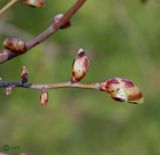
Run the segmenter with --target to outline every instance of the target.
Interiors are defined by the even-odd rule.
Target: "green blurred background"
[[[140,87],[144,94],[145,102],[141,105],[137,105],[115,102],[105,93],[92,90],[68,89],[49,90],[49,103],[46,107],[40,106],[39,99],[40,92],[28,89],[14,89],[11,96],[6,96],[3,89],[0,89],[0,146],[2,150],[3,145],[15,146],[19,146],[19,149],[11,150],[5,153],[15,155],[21,152],[25,152],[30,155],[131,155],[160,155],[160,95],[160,57],[159,51],[160,47],[160,0],[150,0],[146,3],[143,3],[139,0],[88,0],[86,3],[72,19],[72,27],[65,30],[61,30],[40,45],[34,48],[28,53],[0,65],[0,76],[4,80],[12,81],[20,80],[20,71],[22,66],[26,65],[29,71],[29,78],[31,82],[38,83],[45,83],[64,82],[71,78],[71,65],[76,53],[79,48],[83,48],[86,50],[90,60],[90,67],[87,76],[82,80],[86,83],[95,82],[100,82],[112,77],[123,77],[134,81]],[[1,42],[7,37],[20,37],[27,40],[35,36],[42,31],[51,23],[53,16],[58,13],[65,12],[76,0],[46,0],[47,7],[38,9],[30,8],[22,3],[18,3],[2,16],[0,18],[0,40]],[[4,0],[0,4],[1,8],[8,0]]]

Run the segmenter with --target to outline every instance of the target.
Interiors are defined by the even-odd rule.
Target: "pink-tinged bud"
[[[28,81],[28,71],[26,67],[27,66],[23,66],[22,68],[21,75],[22,83],[27,83]]]
[[[72,67],[72,77],[71,82],[75,83],[80,81],[86,74],[89,66],[89,60],[83,49],[79,49],[79,51],[78,51],[76,56],[73,62]]]
[[[47,105],[48,103],[48,91],[44,88],[41,93],[40,96],[40,101],[41,105]]]
[[[56,15],[53,19],[54,24],[57,24],[64,16],[64,14],[60,13]],[[67,21],[67,22],[59,28],[63,29],[67,28],[71,26],[71,22],[69,21]]]
[[[21,54],[25,52],[26,50],[25,42],[21,39],[17,38],[8,38],[6,39],[5,39],[3,43],[4,47],[16,53]]]
[[[119,78],[113,78],[108,80],[107,80],[100,84],[100,90],[103,91],[107,92],[113,99],[117,101],[122,101],[123,103],[123,101],[131,103],[138,104],[143,103],[143,95],[139,88],[131,81],[127,79]]]
[[[32,7],[44,7],[45,5],[45,0],[23,0],[24,3]]]
[[[6,86],[5,93],[8,97],[9,94],[10,96],[12,92],[12,87],[10,86],[8,86],[7,88]]]

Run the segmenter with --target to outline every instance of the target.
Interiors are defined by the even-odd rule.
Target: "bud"
[[[21,75],[22,83],[27,83],[28,81],[28,71],[26,67],[27,66],[23,66],[22,68]]]
[[[114,100],[124,102],[124,101],[127,102],[137,104],[143,103],[143,95],[139,88],[131,81],[127,79],[118,78],[115,78],[107,80],[100,84],[100,90],[103,91],[107,92]]]
[[[25,52],[26,50],[25,42],[21,39],[15,38],[8,38],[6,39],[5,39],[3,43],[4,47],[8,49],[17,53],[17,54],[21,54]]]
[[[41,105],[47,105],[48,103],[48,92],[44,87],[40,95],[40,101]]]
[[[54,24],[58,23],[64,16],[64,14],[60,13],[56,15],[53,19]],[[62,29],[67,28],[71,26],[71,22],[69,21],[68,20],[65,24],[60,27]]]
[[[80,81],[86,74],[89,66],[89,60],[83,49],[79,49],[79,51],[78,51],[76,56],[72,64],[72,77],[71,82],[75,83]]]
[[[44,7],[45,5],[45,0],[23,0],[24,3],[32,7]]]
[[[7,88],[6,86],[5,92],[7,96],[10,95],[11,95],[12,91],[12,86],[8,86]]]

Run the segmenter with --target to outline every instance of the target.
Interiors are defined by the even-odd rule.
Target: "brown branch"
[[[71,18],[79,9],[84,3],[87,0],[77,0],[77,1],[64,15],[58,22],[53,21],[49,27],[43,32],[33,39],[26,42],[25,43],[26,48],[25,49],[22,54],[23,54],[27,52],[32,48],[45,40],[52,35],[61,28],[68,22],[69,22]],[[0,63],[3,63],[17,56],[21,55],[21,54],[17,54],[17,53],[8,49],[3,49],[2,51],[1,49],[0,56]]]
[[[6,11],[10,8],[17,2],[20,0],[10,0],[0,11],[0,16]]]
[[[78,83],[72,83],[69,81],[70,82],[61,83],[47,84],[32,84],[30,88],[37,89],[38,89],[42,90],[43,88],[47,89],[51,89],[64,88],[74,88],[89,89],[95,89],[99,90],[99,83],[86,84]]]
[[[69,81],[69,82],[60,83],[46,84],[33,84],[29,82],[25,83],[25,82],[23,83],[22,81],[18,82],[14,82],[0,81],[0,88],[14,87],[25,88],[35,89],[40,90],[47,89],[51,89],[66,88],[74,88],[89,89],[95,89],[99,90],[99,85],[101,84],[97,83],[87,84],[77,83],[73,83]]]

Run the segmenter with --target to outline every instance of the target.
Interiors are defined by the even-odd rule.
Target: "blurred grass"
[[[101,2],[94,0],[87,2],[74,17],[72,20],[72,27],[66,30],[60,31],[39,46],[32,49],[31,52],[0,65],[0,76],[5,80],[20,80],[20,69],[22,65],[26,65],[29,71],[29,75],[30,81],[40,83],[62,82],[70,79],[71,73],[71,64],[78,49],[83,48],[87,50],[90,60],[90,67],[87,75],[83,81],[86,82],[100,82],[108,78],[115,77],[124,77],[132,80],[144,91],[145,101],[143,105],[135,105],[119,103],[113,101],[104,93],[100,93],[96,91],[86,90],[68,89],[54,90],[49,92],[49,103],[47,107],[41,107],[39,103],[39,92],[25,89],[15,89],[10,97],[5,96],[2,88],[0,92],[0,146],[6,144],[11,145],[19,145],[21,149],[7,152],[14,155],[20,152],[27,152],[30,154],[49,155],[53,154],[60,155],[118,155],[160,155],[160,134],[159,136],[160,125],[159,119],[160,115],[159,111],[160,107],[159,100],[160,85],[159,40],[160,32],[159,28],[160,22],[159,18],[160,10],[160,3],[156,0],[148,0],[148,3],[142,4],[139,0],[133,1],[122,0],[120,1],[101,0]],[[16,5],[3,16],[1,17],[1,21],[13,24],[28,34],[35,35],[45,29],[50,23],[54,15],[60,12],[65,12],[75,1],[55,0],[54,2],[46,0],[47,8],[37,9],[30,8],[20,3]],[[1,43],[4,38],[10,36],[0,36]],[[0,6],[4,5],[3,1]]]

